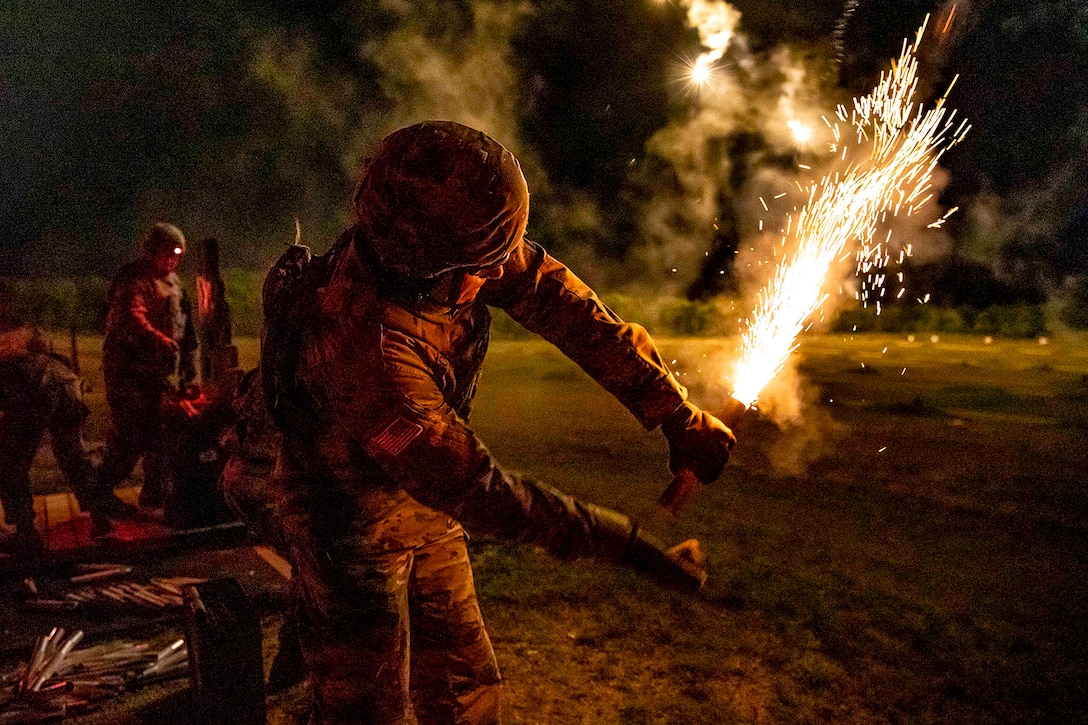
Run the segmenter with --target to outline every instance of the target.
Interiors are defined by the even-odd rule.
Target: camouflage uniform
[[[566,560],[590,556],[640,567],[665,556],[628,518],[503,470],[466,422],[489,339],[490,305],[504,310],[520,324],[553,343],[627,407],[649,429],[685,408],[686,392],[670,373],[643,327],[619,320],[570,270],[523,236],[529,196],[515,159],[491,138],[448,122],[428,122],[387,137],[364,178],[357,199],[360,220],[321,261],[327,274],[305,314],[271,322],[262,353],[263,375],[275,382],[277,324],[300,329],[296,368],[284,377],[295,389],[286,397],[273,384],[269,404],[284,437],[275,475],[281,496],[276,508],[298,584],[300,632],[318,720],[324,724],[493,723],[500,721],[500,676],[476,598],[464,533],[537,545]],[[472,275],[477,279],[502,265],[469,303],[456,293],[442,303],[419,276]],[[431,135],[448,137],[454,151],[430,147]],[[450,245],[439,254],[428,253],[425,242]],[[440,212],[428,218],[426,205],[437,204]],[[388,189],[368,189],[389,177]],[[437,187],[423,176],[441,174]],[[381,164],[400,166],[387,174]]]
[[[377,294],[377,282],[350,244],[339,251],[334,278],[321,296],[322,317],[312,322],[300,375],[318,413],[308,430],[290,439],[283,471],[287,478],[280,522],[286,527],[303,599],[303,646],[325,722],[403,723],[411,692],[416,694],[416,714],[425,722],[497,722],[499,676],[475,598],[461,524],[484,536],[536,543],[565,558],[599,555],[618,559],[626,543],[599,527],[598,509],[502,470],[465,422],[488,340],[489,304],[503,308],[522,324],[553,342],[631,409],[647,427],[653,427],[684,402],[684,391],[667,369],[643,328],[618,319],[567,269],[534,244],[523,241],[507,263],[505,277],[484,287],[478,302],[451,316],[443,309],[408,309]],[[408,672],[409,620],[412,669]]]
[[[47,342],[24,331],[6,334],[0,348],[0,438],[0,496],[8,523],[16,525],[19,535],[35,537],[33,499],[30,486],[29,471],[44,433],[48,430],[57,463],[82,506],[86,508],[94,503],[93,467],[81,440],[81,427],[89,411],[82,400],[81,382],[66,359],[52,351]]]
[[[159,279],[147,259],[139,259],[123,266],[112,282],[108,295],[109,310],[107,318],[103,362],[106,396],[111,412],[111,425],[100,475],[101,485],[113,489],[130,475],[140,457],[144,457],[144,486],[140,503],[153,506],[162,505],[163,488],[168,486],[170,447],[163,434],[163,396],[171,387],[171,376],[177,373],[182,383],[193,381],[195,374],[196,340],[188,307],[179,279],[173,272]],[[171,340],[180,346],[180,358],[167,348]]]

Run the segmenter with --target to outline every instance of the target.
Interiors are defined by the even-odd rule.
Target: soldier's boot
[[[138,508],[122,500],[111,491],[107,493],[99,493],[89,504],[91,519],[91,535],[95,538],[105,536],[113,531],[115,521],[127,521],[138,520],[142,517]]]
[[[0,552],[16,558],[32,558],[41,555],[44,550],[43,542],[32,520],[30,521],[14,521],[14,531],[0,533]]]

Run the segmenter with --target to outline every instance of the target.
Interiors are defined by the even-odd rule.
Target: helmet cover
[[[519,164],[511,152],[485,133],[450,121],[427,121],[398,130],[385,137],[366,165],[354,199],[360,227],[383,266],[416,278],[433,278],[452,270],[500,264],[522,238],[528,217],[529,192]]]
[[[177,254],[185,252],[186,241],[183,233],[178,227],[170,223],[158,222],[146,229],[141,238],[141,247],[146,254],[153,256],[169,250]]]

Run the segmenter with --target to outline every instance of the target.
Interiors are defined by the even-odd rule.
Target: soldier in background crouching
[[[0,497],[8,526],[13,528],[4,539],[2,546],[8,554],[24,556],[37,555],[44,547],[36,527],[30,476],[30,469],[44,434],[49,432],[54,458],[82,508],[91,511],[93,531],[103,533],[109,530],[109,517],[125,505],[110,492],[97,486],[94,468],[82,441],[82,427],[89,411],[82,399],[82,385],[69,360],[55,351],[51,342],[39,332],[23,328],[10,329],[0,320]]]

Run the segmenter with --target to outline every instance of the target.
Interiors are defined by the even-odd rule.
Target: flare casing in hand
[[[706,482],[701,481],[690,469],[681,469],[674,476],[669,486],[658,499],[658,504],[671,514],[675,516]],[[730,428],[734,428],[747,408],[744,403],[730,397],[720,410],[716,412],[716,417]]]

